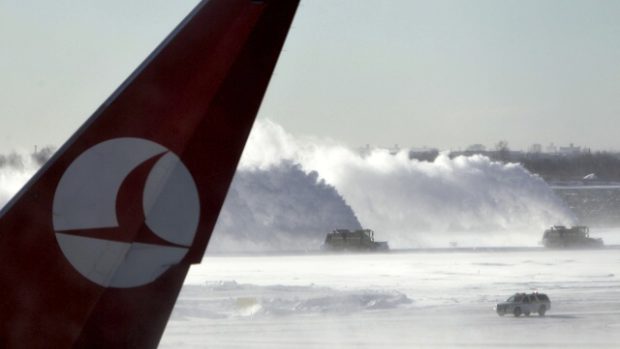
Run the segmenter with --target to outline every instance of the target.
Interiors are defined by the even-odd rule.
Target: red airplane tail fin
[[[3,209],[0,219],[0,282],[3,288],[0,303],[0,347],[85,347],[120,347],[145,348],[157,346],[190,264],[200,262],[298,4],[298,0],[204,0]]]

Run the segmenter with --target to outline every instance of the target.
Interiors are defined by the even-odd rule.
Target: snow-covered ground
[[[249,256],[207,256],[202,263],[191,270],[161,342],[160,348],[445,348],[449,347],[620,348],[620,249],[554,251],[532,248],[473,251],[397,252],[378,254],[328,254]],[[547,293],[552,301],[552,308],[545,317],[497,317],[492,306],[514,293],[533,290]]]

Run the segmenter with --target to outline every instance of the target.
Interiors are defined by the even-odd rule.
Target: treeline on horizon
[[[589,182],[599,182],[620,181],[620,153],[604,152],[593,152],[589,151],[569,154],[512,151],[505,148],[489,151],[455,151],[450,153],[451,158],[463,155],[468,156],[479,154],[486,156],[495,161],[519,163],[532,173],[537,174],[548,182],[561,181],[584,181],[584,177],[593,173],[597,176]],[[426,151],[411,151],[408,157],[422,161],[433,161],[440,154],[436,149]]]

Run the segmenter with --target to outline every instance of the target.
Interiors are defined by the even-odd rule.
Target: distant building
[[[582,151],[581,147],[577,146],[573,146],[575,145],[572,143],[570,143],[569,146],[559,148],[559,153],[562,155],[575,155],[581,153]]]
[[[425,146],[420,146],[422,147],[413,147],[409,148],[409,152],[416,153],[437,152],[439,151],[437,150],[439,149]]]
[[[393,147],[388,149],[390,154],[393,155],[395,155],[400,152],[401,149],[399,145],[397,144],[396,143]]]
[[[407,150],[407,148],[402,148],[397,144],[396,144],[392,147],[384,148],[386,147],[380,147],[369,145],[371,144],[366,144],[365,146],[359,147],[355,149],[360,156],[364,158],[365,157],[369,156],[372,152],[377,150],[380,151],[386,151],[391,155],[395,155],[399,153],[399,152],[403,150]]]
[[[466,149],[467,152],[485,152],[487,147],[481,144],[471,144],[473,145],[469,145]]]
[[[423,147],[420,147],[416,148],[411,148],[409,151],[409,158],[411,159],[415,159],[421,161],[426,161],[431,162],[435,160],[439,154],[439,150],[435,148]]]
[[[367,157],[372,151],[373,149],[374,148],[369,145],[371,144],[366,144],[365,146],[357,148],[357,150],[358,154],[362,157]]]
[[[529,152],[532,153],[542,153],[542,145],[540,144],[532,144],[529,149]]]

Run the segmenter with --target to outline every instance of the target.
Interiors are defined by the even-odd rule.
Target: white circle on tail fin
[[[139,138],[116,138],[95,145],[76,158],[66,170],[57,186],[53,203],[53,225],[59,245],[66,258],[79,273],[91,281],[102,286],[124,288],[140,286],[154,281],[172,265],[182,260],[192,243],[198,226],[200,215],[200,202],[196,185],[189,171],[178,156],[159,144]],[[134,170],[149,160],[155,161],[143,183],[144,188],[140,203],[143,213],[143,221],[129,227],[123,227],[123,222],[119,222],[119,192],[123,183]],[[138,229],[146,229],[155,236],[155,241],[135,241]]]

